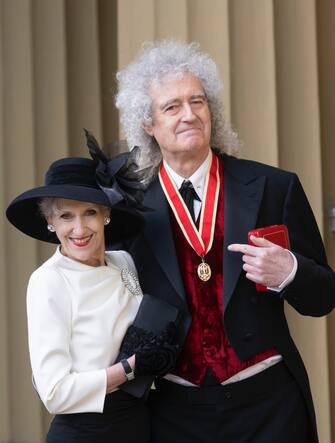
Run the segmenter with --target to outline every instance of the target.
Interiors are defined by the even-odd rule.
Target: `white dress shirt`
[[[205,186],[206,176],[210,165],[212,155],[210,150],[209,153],[205,160],[193,174],[188,178],[182,177],[178,174],[164,161],[164,165],[171,177],[177,188],[180,189],[184,180],[187,180],[191,182],[195,191],[197,194],[200,200],[194,200],[194,210],[195,220],[197,220],[200,213],[203,196]]]
[[[210,166],[212,155],[212,151],[210,150],[205,160],[193,174],[189,178],[182,177],[171,168],[165,160],[164,165],[178,189],[180,188],[184,180],[189,180],[192,184],[200,200],[201,201],[194,200],[194,209],[195,219],[197,219],[201,210],[201,204],[203,197],[206,178],[206,175]],[[282,360],[282,355],[275,355],[241,371],[222,383],[223,385],[243,380],[258,373]],[[294,263],[292,271],[278,287],[268,287],[269,290],[279,292],[283,290],[287,285],[293,281],[297,270],[297,258],[289,251],[293,259]],[[171,374],[167,374],[165,378],[171,381],[187,386],[196,386],[188,381],[181,378],[181,377]]]
[[[107,383],[106,368],[113,364],[118,354],[121,342],[129,325],[133,322],[142,298],[142,293],[135,294],[126,279],[137,282],[135,266],[130,255],[124,251],[105,252],[106,266],[92,267],[63,256],[58,247],[56,253],[30,276],[27,292],[27,307],[29,348],[34,384],[41,399],[50,413],[58,414],[88,412],[103,412]]]

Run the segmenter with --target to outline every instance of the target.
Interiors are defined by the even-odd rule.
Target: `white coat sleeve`
[[[50,413],[57,414],[88,412],[102,412],[106,393],[107,382],[105,368],[101,369],[78,373],[72,372],[72,361],[70,351],[72,312],[70,292],[65,280],[54,268],[39,268],[30,278],[27,291],[27,308],[29,349],[34,381],[35,386],[42,401]]]

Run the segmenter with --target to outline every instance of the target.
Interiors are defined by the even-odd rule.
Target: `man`
[[[225,153],[239,145],[237,136],[223,119],[219,94],[221,86],[215,63],[209,56],[200,52],[195,44],[187,45],[172,41],[165,41],[150,46],[130,65],[118,74],[119,90],[116,101],[129,145],[140,145],[139,168],[145,183],[150,182],[145,193],[144,204],[155,210],[145,215],[147,223],[144,233],[128,245],[135,260],[143,290],[159,297],[178,307],[184,315],[179,334],[182,350],[175,371],[156,382],[156,390],[151,392],[149,400],[152,414],[152,439],[154,443],[176,442],[269,443],[317,442],[315,418],[308,379],[303,363],[290,335],[284,313],[284,302],[290,303],[302,315],[321,316],[331,311],[335,303],[335,274],[328,266],[317,225],[297,175],[262,164],[238,159]],[[255,246],[247,245],[248,232],[253,229],[282,223],[287,226],[291,244],[291,252],[262,238],[251,238]],[[255,283],[265,285],[267,293],[257,292]]]

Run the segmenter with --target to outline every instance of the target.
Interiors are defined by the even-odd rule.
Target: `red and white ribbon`
[[[184,201],[170,175],[162,162],[159,173],[159,179],[163,190],[179,225],[184,235],[188,242],[198,255],[203,258],[212,247],[214,235],[217,206],[220,186],[219,167],[219,162],[218,157],[211,152],[211,160],[209,168],[207,172],[200,216],[199,232],[189,213]]]

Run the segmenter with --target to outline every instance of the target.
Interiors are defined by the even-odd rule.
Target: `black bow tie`
[[[186,205],[193,220],[194,222],[195,220],[194,207],[194,200],[196,200],[200,201],[200,199],[193,187],[192,183],[188,180],[184,180],[181,187],[179,191]]]

